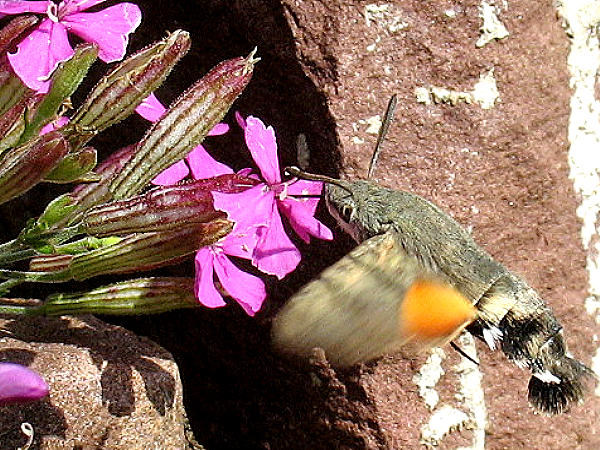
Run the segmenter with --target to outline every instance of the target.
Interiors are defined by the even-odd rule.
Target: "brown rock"
[[[52,449],[61,448],[97,448],[148,449],[185,448],[182,390],[177,367],[170,354],[151,341],[116,326],[110,325],[92,317],[30,318],[14,320],[0,318],[0,360],[25,364],[40,373],[50,386],[50,394],[48,398],[26,405],[13,405],[0,408],[0,448],[16,448],[24,445],[27,440],[20,430],[23,421],[31,424],[34,431],[34,448]]]
[[[243,53],[256,45],[262,58],[253,81],[235,107],[244,113],[257,115],[276,128],[283,164],[295,162],[294,144],[298,133],[305,133],[311,153],[311,171],[353,178],[365,177],[376,136],[367,132],[368,119],[383,112],[391,94],[399,93],[399,107],[375,177],[384,185],[409,190],[432,200],[473,231],[476,240],[506,266],[520,274],[547,299],[563,326],[573,354],[589,365],[594,349],[592,337],[599,329],[583,307],[587,287],[584,254],[579,237],[580,224],[575,213],[577,202],[568,176],[567,137],[570,91],[566,61],[569,43],[551,2],[509,1],[507,10],[498,2],[498,16],[510,33],[507,38],[476,48],[480,32],[479,1],[386,1],[387,9],[375,10],[367,26],[365,2],[304,0],[207,2],[203,17],[190,20],[192,37],[206,45],[209,60],[221,51]],[[421,430],[431,416],[413,380],[425,359],[410,361],[391,356],[375,364],[339,372],[319,362],[298,369],[269,352],[268,330],[234,311],[209,311],[190,319],[206,324],[193,341],[202,347],[188,369],[198,383],[191,396],[213,399],[188,409],[200,439],[217,447],[290,448],[420,448]],[[597,448],[600,401],[592,394],[584,405],[556,418],[535,416],[527,404],[526,391],[529,374],[507,361],[500,352],[492,352],[478,344],[488,425],[460,400],[463,368],[455,368],[459,358],[451,354],[442,363],[445,373],[434,385],[440,399],[433,412],[449,403],[468,416],[461,429],[450,433],[439,442],[442,449],[485,444],[486,448]],[[303,265],[282,285],[274,285],[269,308],[350,248],[351,244],[339,233],[333,246],[316,244],[307,249]],[[492,68],[500,98],[490,110],[473,103],[418,103],[414,89],[436,87],[469,93]],[[232,135],[231,163],[247,166],[248,161],[239,161],[239,136]],[[211,28],[219,38],[210,39]]]
[[[570,44],[551,2],[526,0],[498,1],[498,16],[511,35],[477,49],[480,32],[479,1],[451,1],[390,0],[385,2],[318,0],[205,0],[198,12],[198,2],[143,2],[144,22],[132,39],[134,49],[163,36],[163,29],[181,27],[192,32],[193,49],[158,94],[167,103],[222,58],[245,55],[256,45],[261,59],[251,83],[234,108],[259,117],[276,129],[283,165],[296,162],[295,144],[298,133],[307,134],[312,171],[352,178],[364,177],[376,136],[367,132],[367,119],[382,113],[391,94],[400,94],[396,118],[380,158],[376,179],[387,186],[413,191],[433,201],[473,231],[476,240],[506,266],[524,276],[549,302],[565,329],[566,338],[574,355],[589,365],[595,346],[591,337],[600,330],[582,306],[587,289],[586,256],[580,244],[577,200],[568,177],[567,138],[570,92],[566,60]],[[197,437],[210,448],[319,449],[421,448],[421,429],[432,417],[413,380],[427,358],[407,361],[394,356],[346,371],[333,370],[320,356],[308,364],[295,365],[270,352],[269,322],[273,311],[297,288],[349,250],[353,244],[337,230],[336,242],[301,247],[305,256],[300,267],[283,282],[272,282],[266,310],[256,318],[248,318],[235,305],[219,310],[198,310],[127,322],[128,326],[153,337],[177,356],[186,389],[187,412]],[[452,431],[440,441],[441,449],[475,445],[485,438],[485,448],[599,448],[600,401],[591,394],[585,404],[557,418],[535,416],[527,405],[526,386],[529,374],[478,343],[487,421],[486,427],[462,398],[457,401],[467,367],[456,368],[459,358],[444,348],[443,373],[430,381],[440,398],[433,412],[450,403],[469,417],[460,430]],[[483,110],[477,103],[418,103],[414,88],[442,87],[468,93],[492,68],[500,98],[492,108]],[[235,128],[205,145],[237,169],[251,165],[249,156],[242,152],[240,131]],[[134,140],[133,131],[143,131],[145,125],[116,128],[96,143],[110,151]],[[365,7],[370,3],[387,6],[366,23]]]

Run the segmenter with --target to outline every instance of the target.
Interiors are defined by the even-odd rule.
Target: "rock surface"
[[[149,340],[138,336],[117,326],[107,324],[92,317],[64,318],[32,318],[15,321],[0,317],[0,361],[10,361],[24,364],[40,373],[50,386],[50,397],[30,404],[0,407],[0,446],[7,449],[23,447],[28,440],[21,432],[21,423],[28,422],[35,432],[32,449],[120,448],[135,449],[150,449],[185,448],[182,390],[177,367],[170,354]]]
[[[381,2],[322,0],[211,0],[172,3],[150,0],[141,2],[145,19],[132,40],[133,50],[163,36],[165,29],[185,28],[192,33],[193,48],[157,95],[167,103],[215,64],[226,58],[248,54],[256,45],[262,59],[246,92],[234,106],[244,114],[255,114],[276,129],[283,165],[296,163],[295,139],[305,133],[311,154],[310,171],[354,179],[364,177],[375,141],[376,119],[393,93],[399,93],[398,109],[374,177],[386,186],[413,191],[437,203],[473,232],[475,239],[501,262],[524,277],[547,300],[564,327],[572,353],[589,365],[597,348],[598,325],[583,306],[589,288],[585,260],[593,255],[581,246],[578,196],[569,177],[570,74],[566,63],[571,44],[552,2],[523,0],[455,1],[390,0]],[[560,417],[535,416],[526,403],[528,374],[478,343],[464,341],[462,347],[481,358],[480,372],[446,348],[410,361],[392,355],[374,363],[344,371],[334,370],[318,352],[309,364],[293,364],[270,351],[270,320],[275,311],[295,290],[353,247],[351,241],[338,230],[335,242],[301,247],[305,256],[299,269],[281,282],[271,281],[269,302],[257,318],[249,318],[236,307],[166,314],[162,316],[118,321],[165,346],[178,360],[185,390],[185,406],[196,436],[207,448],[318,449],[421,449],[424,442],[444,448],[600,448],[600,399],[592,393],[585,404]],[[218,159],[238,169],[252,165],[235,126],[229,134],[206,142],[207,149],[222,151]],[[134,141],[147,125],[140,120],[136,126],[126,125],[96,139],[93,145],[108,152]],[[481,46],[484,9],[489,37],[498,36]],[[21,204],[39,202],[34,191]],[[171,271],[192,271],[192,262]],[[492,15],[504,26],[509,36],[495,25]]]
[[[205,2],[203,14],[192,17],[183,5],[170,12],[180,26],[191,30],[195,48],[186,67],[206,69],[224,57],[246,53],[257,44],[262,59],[251,84],[235,107],[245,114],[255,114],[275,127],[285,164],[295,163],[295,137],[304,132],[311,151],[311,171],[352,178],[364,178],[375,140],[372,116],[381,115],[391,94],[400,94],[396,118],[380,158],[376,179],[386,186],[413,191],[437,203],[471,231],[478,242],[509,268],[524,276],[547,300],[562,323],[572,352],[589,365],[596,346],[592,338],[600,330],[583,306],[587,291],[586,254],[581,246],[577,199],[569,179],[567,136],[570,94],[567,60],[570,42],[550,1],[497,1],[494,14],[510,35],[477,48],[483,24],[481,1],[389,1],[377,3],[305,0]],[[270,303],[257,323],[235,310],[198,312],[174,319],[189,324],[202,323],[202,329],[178,340],[176,327],[160,329],[167,348],[181,356],[183,377],[193,377],[186,403],[198,439],[210,448],[421,448],[423,441],[445,448],[594,448],[600,446],[600,401],[593,395],[570,413],[552,418],[534,415],[526,402],[528,374],[477,343],[482,375],[445,349],[431,357],[419,388],[414,380],[426,358],[410,361],[391,356],[376,363],[346,371],[336,371],[319,357],[307,366],[294,366],[269,351],[269,316],[296,288],[352,247],[340,232],[335,243],[308,247],[302,267],[282,284],[273,283]],[[233,133],[226,139],[231,151],[221,159],[241,169],[250,163],[245,155],[240,158],[240,136]],[[168,24],[171,17],[162,14],[147,21]],[[420,396],[420,389],[433,406],[436,393],[440,398],[431,411]],[[490,87],[492,76],[497,88],[497,99]],[[456,104],[441,102],[443,98],[456,99]]]

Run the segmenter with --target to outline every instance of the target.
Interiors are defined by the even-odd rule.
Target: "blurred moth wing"
[[[302,288],[283,308],[274,321],[273,330],[274,345],[281,351],[307,357],[311,355],[313,348],[322,348],[333,365],[348,366],[373,359],[387,353],[403,352],[408,353],[444,344],[452,339],[477,317],[477,310],[468,300],[447,282],[423,267],[418,261],[403,250],[392,232],[369,238],[343,258],[325,270],[319,277]]]

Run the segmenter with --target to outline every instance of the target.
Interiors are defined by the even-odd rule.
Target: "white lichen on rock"
[[[369,4],[364,7],[364,12],[365,22],[368,28],[375,23],[379,25],[390,33],[394,34],[408,27],[410,25],[403,20],[401,13],[398,11],[394,11],[393,5],[387,4]]]
[[[597,82],[597,75],[600,71],[600,40],[598,35],[600,26],[600,3],[596,0],[564,0],[557,2],[558,14],[564,18],[566,31],[572,40],[567,63],[570,74],[570,86],[573,91],[570,104],[571,108],[569,121],[568,138],[570,143],[568,163],[575,190],[581,201],[576,213],[582,219],[581,238],[583,246],[587,253],[587,269],[589,276],[589,295],[585,303],[586,310],[600,324],[600,233],[597,228],[600,214],[600,149],[600,103],[596,98],[595,91]],[[600,369],[600,348],[597,348],[592,361],[592,368],[597,374]],[[595,390],[596,395],[600,396],[600,383]]]
[[[475,85],[472,92],[473,100],[480,105],[482,109],[491,109],[499,99],[500,96],[494,76],[493,69],[492,69],[485,74],[480,75],[480,79]]]
[[[473,95],[469,92],[458,91],[440,87],[434,86],[430,88],[430,93],[432,98],[435,103],[449,103],[454,106],[461,102],[471,104],[473,100]]]
[[[473,91],[459,91],[437,86],[423,87],[417,87],[414,91],[417,102],[428,105],[432,103],[448,103],[454,106],[461,102],[466,104],[477,103],[484,109],[491,109],[500,99],[499,93],[492,69],[489,71],[480,75],[480,79],[474,86]]]
[[[428,423],[421,428],[421,437],[420,442],[424,445],[433,447],[438,445],[445,436],[452,431],[469,425],[470,421],[469,417],[466,413],[448,405],[444,405],[437,410],[432,414]]]
[[[430,93],[428,89],[424,87],[416,87],[414,91],[415,96],[418,103],[426,104],[427,105],[431,104],[431,100]]]
[[[480,15],[482,22],[480,29],[481,34],[475,45],[480,48],[486,45],[491,41],[503,39],[509,36],[509,32],[504,25],[498,18],[496,14],[496,7],[483,0],[480,6]]]
[[[472,362],[465,358],[460,362],[455,368],[459,374],[460,383],[461,387],[460,392],[461,397],[460,399],[469,412],[470,420],[469,428],[473,428],[473,439],[472,444],[469,450],[483,450],[485,447],[485,430],[487,422],[487,413],[482,385],[482,374],[478,367]],[[470,356],[475,357],[476,353],[475,341],[472,335],[465,332],[459,338],[459,343],[462,349]]]
[[[418,372],[413,378],[413,382],[418,386],[420,396],[424,401],[426,406],[431,410],[436,406],[439,401],[439,396],[435,388],[442,375],[445,373],[441,365],[442,361],[445,359],[445,355],[444,351],[438,348],[435,348],[425,362]]]

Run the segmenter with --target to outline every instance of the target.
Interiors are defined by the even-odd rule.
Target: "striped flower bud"
[[[110,187],[114,199],[118,200],[134,196],[163,170],[185,157],[192,149],[201,143],[208,133],[223,117],[251,79],[254,65],[258,60],[254,58],[254,51],[246,58],[236,58],[222,62],[185,92],[165,113],[159,121],[155,122],[146,135],[138,145],[135,154],[113,181]]]
[[[82,146],[96,134],[129,116],[142,101],[163,82],[177,62],[186,54],[190,46],[190,34],[179,29],[165,38],[134,54],[119,64],[108,74],[102,78],[75,114],[68,126],[73,132],[70,139],[75,148]]]
[[[192,308],[200,306],[194,295],[194,279],[179,277],[156,277],[154,278],[140,278],[112,284],[86,292],[73,294],[53,294],[49,296],[44,304],[40,306],[32,307],[28,314],[53,316],[71,314],[100,314],[123,315],[155,314],[185,308]]]
[[[0,161],[0,204],[8,201],[22,194],[30,189],[43,179],[46,175],[52,171],[68,152],[68,145],[61,133],[54,131],[41,136],[6,154]]]
[[[218,218],[226,218],[225,214],[214,209],[211,191],[216,191],[226,193],[237,193],[252,187],[259,182],[255,179],[233,174],[227,174],[208,179],[200,180],[180,185],[158,187],[144,194],[127,199],[110,202],[98,206],[91,209],[84,214],[80,230],[90,235],[101,236],[176,229],[189,224],[208,222]]]
[[[228,234],[233,228],[233,223],[225,219],[216,219],[207,223],[194,224],[180,229],[129,235],[124,237],[113,244],[104,246],[82,253],[74,255],[41,258],[33,265],[37,271],[24,272],[7,270],[0,270],[0,277],[17,282],[63,282],[71,280],[83,280],[100,275],[126,273],[149,270],[177,263],[200,248],[214,243]]]

